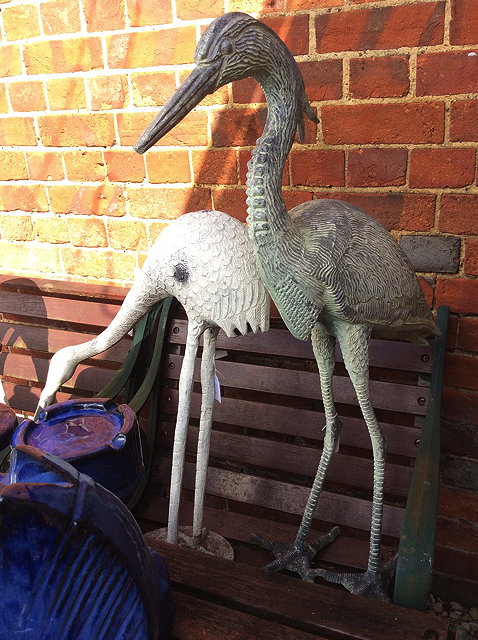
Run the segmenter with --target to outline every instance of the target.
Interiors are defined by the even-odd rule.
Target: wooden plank
[[[214,406],[214,422],[235,425],[268,432],[307,438],[322,441],[324,433],[322,427],[326,424],[323,412],[255,402],[239,399],[223,397],[221,403],[216,402]],[[417,440],[420,436],[420,429],[381,422],[380,424],[387,441],[387,452],[408,457],[415,458],[417,450]],[[370,437],[363,419],[340,416],[343,427],[341,434],[341,445],[350,446],[370,450]],[[162,413],[176,416],[178,403],[178,391],[174,389],[164,389],[161,400]],[[192,393],[191,417],[197,419],[200,415],[201,393]]]
[[[217,374],[220,384],[225,386],[304,398],[322,399],[318,374],[310,372],[230,362],[219,360],[215,363]],[[372,404],[376,409],[383,409],[421,415],[425,415],[428,401],[429,391],[425,388],[402,384],[387,383],[373,380],[370,383],[370,396]],[[333,383],[334,396],[336,403],[358,405],[354,388],[348,376],[334,376]],[[166,359],[168,376],[178,380],[183,357],[169,353]],[[200,370],[200,359],[196,359],[195,380],[199,382]]]
[[[390,604],[378,603],[374,600],[352,595],[345,591],[311,583],[305,583],[288,576],[271,573],[241,564],[220,559],[191,550],[156,542],[150,544],[168,563],[172,580],[176,590],[180,588],[188,593],[228,607],[238,609],[248,614],[280,620],[282,624],[309,633],[313,633],[337,640],[388,640],[391,636],[405,640],[416,640],[420,638],[433,638],[437,640],[446,640],[448,623],[442,619],[432,615],[409,610]]]
[[[206,490],[209,494],[273,509],[282,512],[302,515],[311,488],[272,479],[210,467],[208,471]],[[323,490],[320,496],[315,514],[321,521],[366,531],[370,530],[371,502],[366,500]],[[400,507],[384,504],[383,534],[398,538],[400,534],[403,518],[403,511]],[[163,458],[159,472],[154,468],[150,480],[165,485],[169,484],[170,458]],[[185,462],[183,487],[189,490],[194,490],[194,464]]]
[[[244,336],[229,338],[221,331],[218,335],[217,348],[235,351],[244,351],[256,353],[308,359],[315,360],[310,340],[304,341],[294,338],[287,329],[281,329],[271,328],[267,333],[261,334],[250,333]],[[403,342],[372,339],[370,342],[369,349],[370,366],[383,368],[426,373],[430,373],[432,368],[430,347]],[[185,344],[187,332],[187,320],[176,318],[172,323],[168,341],[173,344]],[[344,362],[339,345],[336,349],[336,362]]]
[[[129,284],[124,286],[105,284],[80,283],[72,281],[63,281],[48,279],[15,277],[7,275],[0,275],[0,289],[2,290],[37,294],[45,293],[51,295],[56,294],[60,296],[75,296],[81,298],[92,298],[117,301],[121,303],[130,288]]]
[[[275,470],[284,473],[315,477],[322,449],[295,445],[287,442],[282,442],[212,430],[210,458],[239,462],[250,467],[257,466]],[[373,480],[373,460],[336,452],[332,458],[327,474],[327,480],[342,485],[371,491]],[[388,463],[385,472],[385,493],[397,496],[407,497],[412,473],[412,468]],[[171,446],[174,438],[174,424],[163,422],[161,426],[161,446],[167,444]],[[186,451],[196,453],[199,428],[189,426]]]

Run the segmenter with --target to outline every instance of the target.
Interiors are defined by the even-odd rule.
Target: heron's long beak
[[[134,146],[135,151],[141,154],[145,152],[167,133],[187,115],[206,95],[215,91],[218,87],[217,80],[222,65],[218,62],[198,66],[194,69],[153,121],[141,135]]]

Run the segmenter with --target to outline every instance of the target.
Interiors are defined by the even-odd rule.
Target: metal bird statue
[[[248,167],[247,184],[248,227],[260,273],[289,330],[299,339],[311,338],[319,371],[326,421],[324,445],[316,476],[295,541],[287,546],[262,540],[263,545],[275,553],[277,558],[268,568],[277,570],[283,568],[295,569],[304,579],[313,580],[316,575],[342,584],[350,591],[387,599],[379,569],[379,548],[381,533],[385,460],[385,443],[369,397],[368,372],[368,342],[371,334],[420,342],[438,332],[416,276],[407,258],[388,232],[364,211],[339,200],[316,200],[298,206],[287,212],[282,195],[281,180],[283,167],[297,129],[302,140],[304,133],[304,113],[314,121],[315,116],[307,100],[300,71],[289,50],[271,29],[252,17],[241,13],[228,13],[212,22],[201,37],[195,52],[196,67],[136,143],[135,149],[142,154],[180,121],[205,95],[230,82],[251,76],[263,87],[268,106],[267,120]],[[340,573],[310,568],[310,560],[323,543],[311,544],[306,540],[329,462],[338,440],[341,424],[334,405],[331,384],[335,361],[334,350],[336,338],[340,344],[345,364],[354,387],[372,442],[374,461],[373,502],[368,566],[365,573]]]
[[[203,348],[201,368],[202,402],[200,418],[192,538],[191,545],[201,547],[203,506],[214,398],[214,359],[217,333],[221,328],[230,337],[249,332],[267,331],[269,326],[269,298],[257,270],[252,248],[246,229],[239,221],[222,212],[207,210],[187,213],[172,222],[160,234],[113,321],[103,332],[89,342],[63,348],[53,355],[34,420],[38,419],[42,409],[52,403],[57,391],[72,375],[80,362],[107,349],[120,340],[157,301],[172,295],[183,305],[188,317],[188,331],[184,357],[179,380],[179,400],[173,454],[170,502],[167,541],[175,544],[178,539],[178,516],[192,391],[194,379],[194,365],[201,335],[203,335]]]

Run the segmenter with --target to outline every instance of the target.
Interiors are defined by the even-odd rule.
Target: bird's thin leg
[[[196,544],[200,543],[202,528],[204,505],[204,499],[206,479],[209,456],[212,419],[214,399],[214,362],[216,342],[218,328],[207,328],[203,335],[203,351],[201,365],[202,400],[197,451],[196,474],[193,519],[193,539]]]
[[[200,334],[199,328],[189,325],[183,362],[179,379],[179,399],[172,458],[172,466],[168,523],[167,542],[176,544],[178,539],[178,521],[180,497],[184,466],[187,433],[194,376],[194,368]]]
[[[313,580],[316,574],[310,566],[310,562],[318,551],[335,540],[339,533],[339,528],[335,527],[323,538],[314,543],[306,542],[317,503],[331,458],[337,443],[341,427],[341,423],[337,416],[332,394],[332,379],[335,362],[335,338],[327,333],[320,325],[316,325],[311,334],[313,350],[318,364],[323,402],[326,419],[325,432],[323,449],[316,474],[295,541],[292,545],[274,542],[253,535],[253,540],[276,555],[276,560],[268,565],[266,569],[276,571],[286,568],[299,574],[305,580]]]
[[[338,334],[346,367],[356,392],[359,404],[371,438],[374,462],[373,495],[369,554],[367,571],[363,573],[342,574],[330,571],[318,570],[317,574],[324,578],[344,585],[349,591],[363,595],[368,595],[384,600],[388,600],[386,589],[379,571],[379,559],[382,522],[385,466],[385,440],[369,398],[368,343],[371,331],[366,327],[358,325],[345,325],[339,329]]]

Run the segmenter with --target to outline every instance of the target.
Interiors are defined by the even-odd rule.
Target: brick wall
[[[163,225],[185,211],[213,207],[245,220],[245,166],[265,118],[262,92],[248,80],[222,90],[209,98],[143,158],[132,151],[132,143],[190,69],[196,40],[205,24],[225,10],[242,10],[260,16],[284,39],[300,63],[310,100],[321,118],[318,126],[308,123],[305,144],[295,144],[282,178],[288,206],[319,197],[343,198],[368,210],[393,232],[423,276],[422,281],[430,304],[449,304],[452,312],[447,361],[443,437],[443,478],[437,560],[436,588],[465,600],[477,597],[478,553],[478,437],[478,191],[476,179],[476,144],[478,140],[478,0],[289,0],[187,0],[0,0],[0,272],[65,279],[129,282]]]

